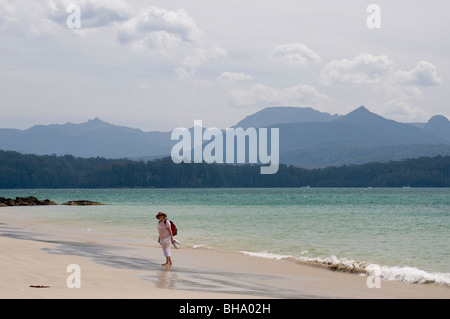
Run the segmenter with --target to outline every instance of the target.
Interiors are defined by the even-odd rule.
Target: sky
[[[394,1],[328,0],[307,1],[291,0],[268,1],[264,0],[154,0],[0,0],[0,127],[25,129],[37,124],[81,123],[96,117],[113,124],[139,128],[145,131],[169,131],[179,127],[192,127],[195,120],[202,120],[204,127],[226,128],[234,125],[247,116],[269,106],[309,107],[333,114],[346,114],[362,105],[375,113],[400,122],[426,122],[431,116],[439,114],[450,117],[450,62],[448,58],[450,50],[450,2],[446,0],[398,0]]]

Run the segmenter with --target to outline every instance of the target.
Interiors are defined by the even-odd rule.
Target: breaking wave
[[[333,256],[322,258],[318,257],[314,258],[304,257],[296,257],[288,255],[282,255],[265,252],[258,252],[240,251],[240,253],[253,256],[278,260],[287,259],[303,264],[313,265],[329,269],[335,271],[347,272],[370,276],[377,276],[386,280],[398,281],[415,284],[437,284],[450,287],[450,273],[432,273],[413,267],[389,266],[357,261],[343,257],[341,258]]]

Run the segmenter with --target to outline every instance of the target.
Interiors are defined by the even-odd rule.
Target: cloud
[[[429,114],[424,111],[421,107],[414,105],[413,101],[423,95],[423,89],[428,87],[440,85],[442,81],[438,74],[435,66],[429,62],[425,61],[420,61],[415,68],[409,71],[401,70],[394,70],[394,63],[388,56],[384,55],[375,56],[366,53],[362,53],[352,59],[333,60],[324,67],[320,75],[321,83],[327,86],[340,85],[354,86],[361,85],[370,85],[370,88],[385,97],[386,101],[382,103],[383,115],[405,122],[418,121],[424,120]]]
[[[16,34],[38,36],[44,34],[53,33],[59,30],[67,29],[67,20],[73,12],[67,11],[70,5],[78,5],[80,9],[81,30],[85,31],[112,25],[111,31],[115,32],[116,38],[120,43],[133,49],[141,48],[162,49],[175,47],[181,44],[191,44],[199,42],[203,38],[203,33],[196,25],[193,19],[182,9],[173,11],[152,7],[136,10],[125,0],[54,0],[42,1],[20,0],[14,1],[0,0],[0,30],[6,31]]]
[[[323,84],[328,85],[336,85],[369,84],[378,83],[387,75],[391,72],[392,66],[393,64],[389,57],[385,55],[375,56],[365,53],[361,53],[352,60],[345,59],[339,60],[334,60],[327,64],[323,69],[320,77]]]
[[[238,88],[230,91],[227,98],[230,105],[237,107],[264,107],[278,105],[290,105],[294,106],[304,104],[314,104],[322,100],[328,99],[327,96],[317,91],[317,89],[313,86],[300,84],[296,86],[284,88],[274,88],[260,84],[254,84],[249,90],[245,90]]]
[[[218,78],[219,81],[228,82],[236,82],[252,80],[253,78],[251,75],[243,73],[231,72],[223,72]]]
[[[132,7],[124,0],[55,0],[41,1],[19,0],[14,1],[0,0],[0,30],[3,30],[25,36],[39,36],[43,34],[53,33],[61,29],[67,28],[66,22],[71,13],[66,11],[70,4],[77,4],[80,8],[81,25],[83,29],[106,26],[116,22],[122,22],[132,17],[133,11]]]
[[[390,78],[386,80],[388,92],[393,94],[395,97],[384,103],[383,108],[384,109],[383,114],[389,117],[393,117],[402,122],[419,122],[426,121],[431,115],[418,106],[413,105],[415,100],[423,95],[423,89],[428,87],[440,85],[442,83],[442,79],[437,75],[437,71],[434,65],[425,61],[420,61],[415,68],[409,71],[396,71]]]
[[[438,77],[436,69],[434,65],[426,61],[420,61],[414,69],[410,71],[400,71],[396,72],[397,82],[398,84],[408,86],[427,87],[434,86],[438,85],[442,83],[442,79]]]
[[[52,33],[59,27],[52,21],[48,19],[49,12],[49,8],[46,4],[39,1],[19,0],[16,1],[0,0],[0,30],[13,34],[23,36],[38,36],[45,33]]]
[[[321,57],[308,47],[306,45],[299,43],[290,43],[276,46],[271,52],[269,56],[273,59],[280,62],[285,63],[292,66],[299,66],[303,67],[311,63],[318,63],[322,62]]]
[[[430,118],[431,115],[423,110],[421,107],[413,106],[410,100],[404,97],[398,97],[400,98],[395,98],[388,101],[382,105],[382,114],[389,118],[394,118],[398,121],[403,122],[421,122],[425,121]]]
[[[389,90],[396,91],[403,91],[406,95],[413,96],[420,94],[420,88],[436,86],[442,83],[442,79],[437,75],[437,71],[434,65],[426,61],[420,61],[414,69],[410,71],[394,71],[392,60],[387,55],[374,56],[366,53],[362,53],[351,60],[344,59],[342,60],[333,60],[324,67],[321,73],[321,82],[326,85],[346,85],[369,84],[376,84]]]
[[[49,13],[48,17],[62,26],[66,26],[66,21],[70,13],[66,9],[72,4],[77,4],[80,8],[81,24],[82,28],[87,28],[107,26],[117,22],[125,21],[131,18],[134,13],[133,8],[124,0],[80,0],[76,1],[70,0],[48,0],[47,3]]]
[[[133,91],[136,92],[144,91],[149,89],[152,88],[152,84],[148,82],[144,82],[142,83],[141,83],[137,86],[133,88]]]
[[[195,50],[192,54],[186,57],[183,61],[181,66],[175,68],[175,71],[180,79],[188,80],[193,78],[196,74],[199,68],[209,61],[220,58],[226,57],[229,53],[224,49],[216,46],[209,48],[199,48]]]
[[[215,46],[217,47],[206,48],[206,49],[202,48],[196,49],[193,54],[189,56],[184,59],[183,64],[185,67],[193,69],[199,67],[209,60],[215,59],[227,56],[227,52],[225,49]]]
[[[203,33],[196,25],[193,19],[182,9],[175,11],[170,11],[154,7],[143,9],[130,19],[122,23],[117,29],[116,37],[120,43],[136,48],[150,48],[154,49],[165,48],[172,48],[182,44],[192,44],[198,42],[202,38]]]

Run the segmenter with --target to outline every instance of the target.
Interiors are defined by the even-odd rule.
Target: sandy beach
[[[192,299],[293,298],[431,298],[450,298],[450,288],[431,284],[411,284],[381,280],[379,288],[368,288],[366,276],[329,270],[299,263],[291,260],[274,260],[237,253],[206,249],[181,248],[173,251],[174,266],[169,270],[162,266],[163,258],[161,250],[152,242],[138,241],[122,238],[113,238],[107,234],[93,233],[86,230],[49,225],[6,214],[0,224],[0,298],[113,298]],[[75,283],[74,271],[67,271],[68,265],[79,265],[79,287],[69,288],[70,283]]]

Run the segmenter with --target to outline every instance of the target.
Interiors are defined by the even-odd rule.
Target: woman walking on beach
[[[161,265],[169,268],[172,266],[171,253],[171,249],[170,245],[174,242],[174,240],[171,228],[171,222],[167,218],[167,214],[159,211],[155,218],[159,219],[158,228],[159,235],[158,242],[162,247],[164,255],[166,258],[166,263]]]

